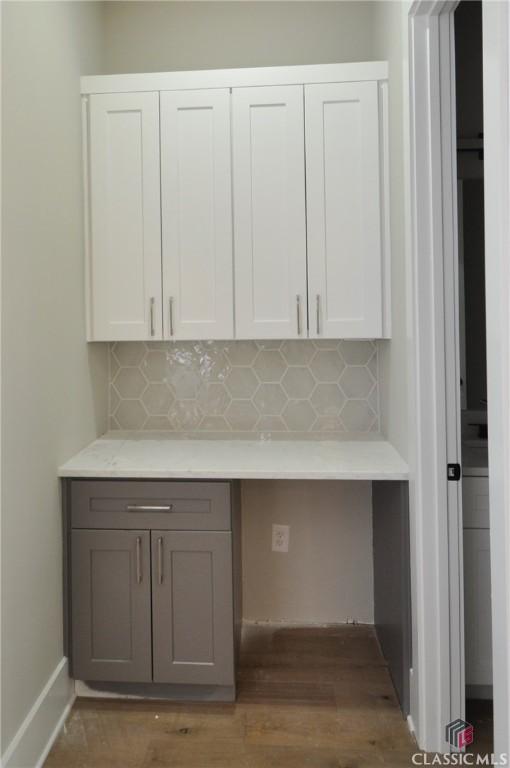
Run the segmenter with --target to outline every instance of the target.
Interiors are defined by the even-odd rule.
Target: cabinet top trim
[[[388,79],[388,63],[383,61],[332,64],[287,66],[168,72],[88,76],[81,77],[81,91],[82,95],[127,92],[227,88],[273,85],[305,84],[335,82],[353,82],[383,80]]]

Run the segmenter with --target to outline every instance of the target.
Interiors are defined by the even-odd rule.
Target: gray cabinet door
[[[232,582],[232,547],[231,532],[174,532],[152,531],[153,590],[152,594],[153,616],[153,678],[155,682],[204,684],[234,686],[233,595]]]
[[[72,661],[74,678],[85,680],[145,682],[152,680],[151,658],[150,535],[148,531],[73,530],[72,535]]]

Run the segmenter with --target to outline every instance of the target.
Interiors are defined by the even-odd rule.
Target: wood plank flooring
[[[63,731],[46,761],[45,768],[385,768],[409,768],[416,747],[400,711],[385,661],[382,657],[372,627],[346,626],[335,628],[283,628],[251,627],[244,634],[236,704],[179,704],[156,701],[132,701],[88,699],[77,700]]]

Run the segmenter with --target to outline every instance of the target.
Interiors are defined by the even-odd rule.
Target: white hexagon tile
[[[377,346],[371,341],[300,340],[294,341],[270,341],[199,342],[120,342],[110,345],[110,428],[116,430],[161,430],[190,435],[210,435],[214,433],[247,436],[281,436],[297,435],[322,436],[326,434],[379,432],[379,423]]]

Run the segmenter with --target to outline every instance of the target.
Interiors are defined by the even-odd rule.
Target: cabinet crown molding
[[[370,61],[327,64],[205,70],[90,76],[82,76],[81,81],[81,95],[146,91],[158,91],[215,88],[227,88],[272,85],[283,85],[343,82],[379,81],[388,79],[388,61]]]

